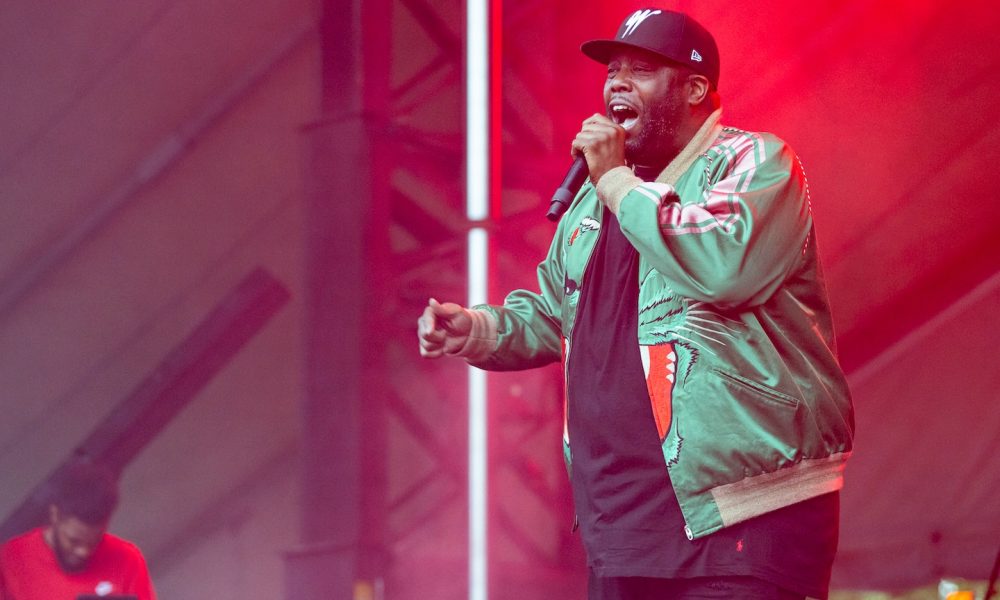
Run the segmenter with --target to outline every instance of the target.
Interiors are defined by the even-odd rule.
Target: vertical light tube
[[[485,371],[470,366],[468,370],[469,452],[468,462],[469,530],[469,600],[487,600],[488,592],[488,427],[487,377]],[[468,252],[469,306],[484,303],[486,295],[488,236],[484,228],[477,227],[470,230],[468,237]]]
[[[466,81],[467,99],[466,103],[467,119],[466,154],[467,216],[470,221],[484,221],[489,215],[489,134],[490,130],[489,81],[490,76],[489,45],[488,0],[468,0],[467,32]]]
[[[490,55],[489,0],[468,0],[466,36],[466,115],[466,190],[467,218],[474,224],[484,222],[489,216],[490,107],[489,103]],[[470,367],[468,377],[469,419],[468,494],[469,504],[469,600],[488,600],[488,474],[487,393],[485,372]],[[485,228],[473,225],[468,234],[468,306],[484,303],[487,297],[488,235]]]

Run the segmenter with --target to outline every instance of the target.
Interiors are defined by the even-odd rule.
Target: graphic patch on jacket
[[[568,296],[575,293],[579,290],[579,286],[577,282],[566,275],[564,279],[564,295]]]
[[[602,225],[599,222],[591,217],[585,217],[581,222],[581,224],[572,232],[567,241],[567,246],[572,246],[580,234],[590,231],[598,231]]]
[[[640,303],[639,312],[640,331],[647,332],[640,341],[643,364],[654,417],[662,444],[673,428],[673,434],[670,447],[664,449],[668,464],[676,464],[682,447],[679,424],[674,418],[672,403],[676,391],[683,387],[697,367],[702,353],[715,354],[731,340],[735,339],[737,330],[742,324],[715,311],[709,304],[679,296],[652,272],[641,285],[641,296],[655,298],[651,303]]]
[[[654,418],[659,435],[659,439],[662,443],[670,426],[673,389],[675,378],[677,355],[674,350],[674,343],[667,343],[653,346],[639,346]]]

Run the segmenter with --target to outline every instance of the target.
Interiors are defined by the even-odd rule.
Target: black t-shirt
[[[572,461],[572,490],[589,567],[600,577],[692,577],[749,574],[812,597],[826,597],[830,567],[837,546],[839,494],[827,494],[761,516],[693,541],[686,539],[684,519],[670,483],[649,399],[638,344],[638,255],[620,229],[617,219],[606,208],[599,239],[584,277],[567,368],[569,381],[568,423]]]

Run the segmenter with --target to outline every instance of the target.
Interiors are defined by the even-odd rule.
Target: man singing
[[[423,357],[457,356],[484,370],[525,369],[563,359],[567,404],[564,443],[579,526],[588,559],[591,600],[694,598],[786,599],[826,596],[838,535],[839,492],[853,443],[853,410],[845,378],[837,362],[833,327],[820,265],[805,175],[795,153],[779,138],[720,125],[719,53],[711,33],[685,14],[650,7],[627,16],[614,39],[586,42],[582,52],[607,66],[604,96],[606,111],[585,120],[571,151],[586,158],[590,177],[561,220],[546,258],[538,267],[539,292],[514,290],[501,306],[465,307],[432,299],[417,323]]]

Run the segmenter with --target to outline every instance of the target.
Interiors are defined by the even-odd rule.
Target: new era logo
[[[654,15],[661,14],[662,11],[658,10],[647,10],[635,11],[627,20],[625,24],[626,28],[621,37],[624,38],[632,34],[639,25],[649,17]]]
[[[694,61],[698,62],[702,62],[703,60],[702,56],[696,51],[698,50],[693,49],[691,55],[691,60]]]

